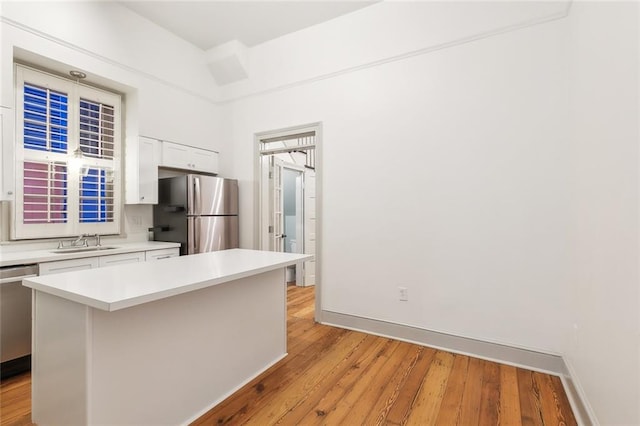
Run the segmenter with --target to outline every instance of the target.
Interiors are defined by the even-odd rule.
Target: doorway
[[[303,201],[303,183],[305,171],[291,164],[283,163],[282,168],[283,219],[283,251],[289,253],[304,253],[304,219],[305,213]],[[303,269],[296,265],[288,266],[287,275],[287,284],[305,285]]]
[[[319,265],[317,236],[319,232],[317,185],[318,165],[318,152],[320,133],[320,123],[309,125],[255,134],[257,170],[258,179],[256,193],[257,216],[256,221],[256,236],[257,246],[263,250],[311,254],[315,256],[313,260],[299,263],[287,271],[287,281],[297,286],[318,286],[319,282],[318,265]],[[316,287],[316,319],[318,318],[319,292]]]

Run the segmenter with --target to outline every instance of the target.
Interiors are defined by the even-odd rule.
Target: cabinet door
[[[99,266],[102,267],[121,264],[134,263],[141,262],[145,261],[145,252],[134,252],[132,253],[127,253],[114,255],[104,256],[99,257]]]
[[[139,159],[138,163],[139,171],[138,175],[139,201],[140,204],[157,204],[158,200],[158,168],[160,153],[160,142],[151,138],[140,137],[138,146],[139,154]]]
[[[193,148],[191,155],[193,169],[200,171],[211,173],[218,173],[218,153],[211,151],[201,149]]]
[[[218,174],[218,152],[198,148],[182,145],[171,142],[162,141],[162,158],[161,165],[165,167]]]
[[[61,261],[40,263],[39,266],[39,275],[46,275],[67,272],[95,268],[99,267],[99,262],[97,257],[88,257],[90,258],[74,259]]]
[[[165,249],[146,251],[146,261],[155,261],[173,257],[179,257],[179,248],[174,248]]]
[[[13,193],[15,189],[15,179],[14,172],[17,166],[14,161],[13,131],[15,124],[15,114],[12,108],[0,106],[0,186],[1,190],[0,195],[0,200],[7,200],[12,201],[14,197]]]
[[[160,141],[150,138],[140,136],[126,141],[126,171],[125,190],[126,204],[157,204],[158,200],[158,168],[160,161]]]
[[[163,141],[162,144],[162,166],[184,169],[191,169],[190,152],[191,148],[183,145],[176,144],[171,142]]]

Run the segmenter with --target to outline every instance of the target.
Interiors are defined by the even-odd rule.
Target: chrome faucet
[[[89,247],[87,239],[89,237],[95,238],[95,246],[100,248],[101,244],[100,234],[96,234],[90,235],[92,234],[82,234],[74,240],[60,240],[58,244],[58,249],[70,248],[77,247]]]
[[[72,241],[71,246],[74,247],[88,247],[87,236],[89,235],[85,234],[81,234],[76,240]]]

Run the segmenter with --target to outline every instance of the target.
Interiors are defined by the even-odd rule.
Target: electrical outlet
[[[142,225],[142,217],[140,216],[132,216],[131,219],[132,224],[139,227],[140,226]]]
[[[399,295],[399,300],[402,301],[408,301],[408,289],[405,287],[398,287]]]

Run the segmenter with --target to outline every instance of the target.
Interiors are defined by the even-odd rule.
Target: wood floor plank
[[[412,407],[408,419],[408,424],[425,425],[435,425],[439,412],[441,403],[444,396],[447,384],[453,365],[455,356],[451,353],[442,351],[438,351],[435,356]]]
[[[506,425],[517,424],[521,421],[520,398],[518,386],[517,368],[512,366],[504,365],[500,365],[500,424]]]
[[[539,391],[536,386],[532,376],[532,372],[524,369],[518,369],[517,371],[519,392],[520,396],[521,418],[521,424],[525,426],[543,426],[544,424],[541,415],[539,397]]]
[[[545,425],[553,424],[566,425],[575,424],[575,418],[565,416],[561,399],[557,396],[553,381],[553,376],[537,372],[532,372],[533,379],[537,384],[538,389],[540,390],[540,398],[542,418]]]
[[[540,412],[542,416],[543,423],[546,425],[553,424],[559,424],[553,395],[553,391],[550,380],[548,375],[544,375],[537,372],[532,372],[532,378],[535,383],[538,390],[539,390],[540,404]]]
[[[392,425],[401,425],[405,424],[411,410],[411,408],[434,357],[436,353],[435,349],[424,347],[420,354],[418,359],[415,365],[409,373],[402,388],[402,391],[389,411],[386,420],[387,424]]]
[[[30,373],[26,373],[20,376],[15,376],[3,381],[0,388],[0,419],[2,425],[10,425],[14,426],[27,425],[31,425],[30,406],[31,398],[30,377]]]
[[[343,361],[332,368],[315,387],[305,394],[300,396],[299,403],[293,407],[279,419],[277,423],[292,424],[301,424],[303,418],[310,413],[323,414],[316,408],[324,396],[331,395],[336,396],[336,391],[341,388],[338,383],[343,377],[354,370],[358,370],[360,365],[368,362],[368,357],[372,356],[376,349],[382,347],[384,340],[376,336],[368,335],[356,349],[346,358]]]
[[[313,320],[313,288],[288,287],[288,356],[259,376],[193,423],[197,425],[304,425],[313,424],[336,425],[412,425],[433,424],[449,426],[463,426],[481,424],[498,424],[510,426],[554,424],[572,426],[577,424],[559,377],[538,373],[385,338],[317,324]],[[30,425],[30,376],[26,374],[0,382],[0,426]]]
[[[367,417],[384,389],[402,361],[408,354],[410,349],[410,345],[397,341],[391,341],[387,351],[376,354],[377,359],[368,366],[364,368],[359,380],[352,385],[349,390],[340,401],[336,405],[335,409],[330,411],[325,418],[325,423],[336,424],[345,424],[348,418],[363,419]]]
[[[289,337],[287,348],[289,354],[296,356],[303,350],[311,345],[318,340],[322,339],[329,334],[333,334],[332,328],[324,326],[319,327],[307,328],[307,326],[298,326],[298,332],[303,334]]]
[[[416,365],[422,351],[421,347],[414,345],[410,345],[409,353],[401,359],[393,375],[387,381],[387,382],[381,390],[380,395],[375,403],[373,403],[368,414],[364,417],[363,424],[370,425],[381,425],[386,424],[389,412],[399,396],[402,392],[402,388],[410,373]]]
[[[469,362],[467,373],[467,377],[462,397],[462,403],[460,409],[460,425],[477,425],[479,421],[482,393],[484,366],[484,361],[476,358],[471,358]]]
[[[340,362],[351,354],[357,346],[365,339],[366,335],[362,333],[350,333],[342,340],[340,345],[336,345],[329,349],[322,357],[321,362],[314,363],[308,368],[298,374],[295,381],[290,383],[286,392],[272,392],[265,399],[266,405],[260,409],[247,416],[246,421],[254,424],[261,425],[272,424],[281,419],[283,415],[296,405],[300,395],[301,395],[316,387],[318,383],[322,380],[327,365],[332,366]]]
[[[440,425],[452,425],[450,426],[462,425],[461,420],[461,413],[462,399],[467,378],[470,357],[462,355],[456,355],[451,374],[447,383],[447,386],[436,423]]]
[[[358,383],[367,372],[372,363],[379,362],[380,356],[390,350],[394,342],[389,339],[376,337],[375,342],[368,352],[362,355],[340,378],[331,389],[320,398],[315,406],[314,406],[300,419],[300,424],[310,425],[317,424],[326,424],[331,423],[330,417],[335,417],[335,411],[340,408],[340,402],[343,401],[346,395],[350,394],[355,384]]]
[[[571,405],[565,391],[560,377],[556,376],[550,376],[554,399],[556,402],[558,413],[558,417],[562,419],[567,426],[575,426],[578,424],[575,416],[571,408]]]
[[[483,381],[482,394],[480,409],[480,416],[478,424],[480,426],[490,426],[498,424],[499,420],[500,406],[500,377],[499,364],[494,362],[484,361]]]

